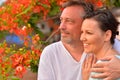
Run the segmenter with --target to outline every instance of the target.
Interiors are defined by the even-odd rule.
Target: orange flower
[[[102,7],[103,5],[103,4],[100,0],[96,2],[96,6],[98,7]]]
[[[20,65],[16,67],[15,71],[15,75],[21,78],[22,78],[24,73],[26,72],[26,68],[24,66]]]
[[[4,48],[0,48],[0,55],[2,55],[2,53],[6,50]]]
[[[3,62],[2,57],[0,57],[0,64]]]
[[[39,13],[41,11],[40,6],[36,6],[33,8],[36,8],[32,11],[35,13]]]
[[[18,53],[15,54],[11,56],[12,64],[13,69],[14,68],[20,64],[21,62],[22,64],[23,56]]]
[[[37,33],[36,35],[32,37],[32,42],[33,44],[37,44],[37,43],[40,39],[39,35]]]

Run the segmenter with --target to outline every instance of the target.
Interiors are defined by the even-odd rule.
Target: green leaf
[[[60,8],[54,1],[51,5],[50,11],[48,15],[50,16],[54,16],[58,14],[60,12]]]
[[[32,72],[37,72],[38,70],[38,65],[39,59],[38,61],[32,60],[31,60],[30,64],[30,68]]]
[[[24,10],[24,11],[17,15],[15,16],[17,17],[27,13],[32,7],[33,6],[29,6],[29,7]]]

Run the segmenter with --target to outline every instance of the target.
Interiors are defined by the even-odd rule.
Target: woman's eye
[[[85,32],[88,34],[94,34],[91,32]]]
[[[83,32],[84,31],[81,31],[81,35]]]

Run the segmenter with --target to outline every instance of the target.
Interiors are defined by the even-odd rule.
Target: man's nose
[[[65,22],[61,22],[59,28],[59,29],[64,30],[62,29],[66,29],[66,25]]]

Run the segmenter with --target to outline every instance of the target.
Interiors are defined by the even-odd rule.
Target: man
[[[82,80],[81,77],[81,68],[82,62],[83,62],[86,55],[87,54],[83,54],[83,46],[81,41],[80,40],[81,26],[83,18],[83,17],[87,12],[92,11],[93,11],[93,9],[92,5],[83,2],[75,1],[69,1],[63,6],[65,7],[60,17],[61,23],[59,28],[61,32],[61,40],[60,42],[54,43],[48,46],[43,50],[40,60],[38,74],[38,80]]]
[[[89,12],[94,10],[92,5],[88,3],[77,1],[73,1],[69,0],[64,6],[64,9],[60,17],[61,23],[59,28],[61,33],[61,41],[54,43],[48,46],[44,49],[40,58],[40,60],[38,72],[38,80],[82,80],[81,73],[81,67],[84,60],[86,56],[86,54],[82,52],[84,51],[82,43],[80,40],[81,29],[81,25],[83,20],[83,16]]]

